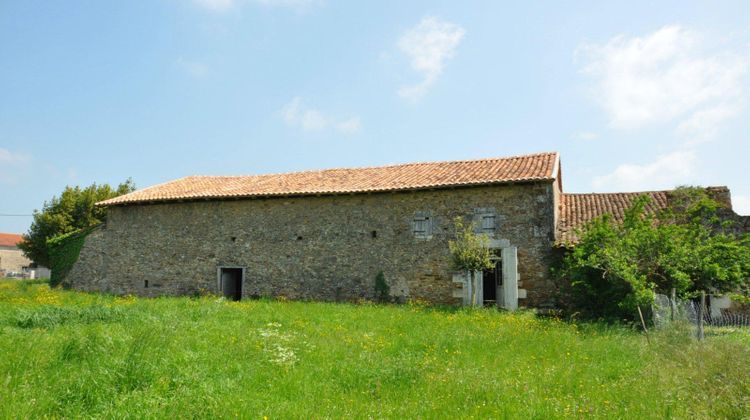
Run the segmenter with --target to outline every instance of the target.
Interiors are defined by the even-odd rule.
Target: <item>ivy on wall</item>
[[[77,260],[87,235],[99,226],[93,226],[87,228],[78,230],[51,238],[47,242],[47,246],[49,255],[51,272],[50,286],[56,286],[63,283],[74,264]]]

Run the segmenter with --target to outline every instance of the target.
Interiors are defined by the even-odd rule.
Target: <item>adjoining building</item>
[[[553,305],[554,286],[549,272],[556,256],[556,245],[574,239],[574,229],[606,211],[619,217],[638,194],[563,194],[560,158],[556,152],[512,157],[247,176],[190,176],[97,203],[108,208],[107,223],[89,234],[67,281],[74,289],[146,296],[195,294],[205,290],[235,299],[265,296],[283,296],[291,299],[352,300],[373,298],[376,275],[382,271],[390,286],[391,294],[398,300],[417,299],[446,304],[465,304],[469,301],[466,274],[451,271],[448,241],[454,237],[453,221],[457,216],[474,222],[477,231],[488,235],[495,254],[496,266],[480,274],[479,300],[513,309],[518,305],[540,307]],[[650,192],[655,207],[666,205],[669,192]],[[731,206],[727,188],[714,188]]]
[[[50,273],[48,269],[43,267],[37,267],[24,255],[22,250],[18,248],[18,244],[22,242],[23,238],[20,234],[6,233],[0,233],[0,278],[6,277],[17,278],[36,278],[49,277]]]
[[[0,233],[0,277],[21,277],[24,269],[30,265],[31,261],[25,257],[23,253],[17,246],[23,240],[21,235],[9,233]]]

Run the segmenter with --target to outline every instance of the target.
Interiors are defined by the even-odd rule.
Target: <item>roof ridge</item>
[[[563,195],[567,195],[571,196],[575,195],[579,196],[602,195],[607,195],[630,194],[636,194],[659,193],[665,193],[674,191],[673,189],[671,190],[658,190],[636,191],[614,192],[599,192],[581,193],[573,192],[575,193],[564,192]]]
[[[636,194],[659,193],[666,193],[675,192],[676,188],[670,189],[656,190],[634,191],[606,192],[596,192],[582,193],[576,192],[572,193],[568,192],[564,192],[563,195],[604,195],[627,194]],[[728,186],[720,185],[714,186],[699,186],[699,188],[708,189],[727,189],[728,191]]]
[[[186,178],[234,178],[289,175],[293,174],[312,173],[318,173],[330,171],[351,170],[381,169],[398,167],[421,166],[439,164],[456,164],[480,162],[501,161],[542,156],[554,155],[559,156],[559,152],[552,151],[550,152],[541,152],[529,154],[516,155],[504,157],[497,157],[455,160],[436,161],[414,162],[399,163],[382,165],[358,166],[340,167],[281,172],[240,175],[191,175],[166,182],[171,182]]]

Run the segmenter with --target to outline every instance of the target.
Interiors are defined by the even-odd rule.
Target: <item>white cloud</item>
[[[301,97],[295,97],[282,108],[282,115],[287,125],[293,126],[297,126],[308,132],[319,131],[327,129],[330,123],[327,117],[324,116],[323,113],[316,109],[303,106]]]
[[[359,117],[354,117],[340,122],[336,125],[336,129],[343,134],[352,135],[350,134],[355,134],[359,132],[361,128],[361,122]]]
[[[713,139],[717,134],[722,123],[727,120],[737,115],[741,112],[741,106],[737,103],[725,103],[723,104],[717,104],[713,107],[697,111],[688,118],[680,123],[677,128],[678,134],[687,139],[691,145]]]
[[[351,135],[358,133],[361,129],[361,121],[359,117],[351,117],[347,119],[338,119],[328,115],[320,110],[306,106],[300,97],[293,97],[281,110],[282,117],[288,126],[300,128],[303,132],[321,132],[332,129],[342,134]]]
[[[750,215],[750,196],[738,195],[734,195],[732,198],[732,204],[733,210],[737,213],[741,215]]]
[[[315,109],[307,109],[302,113],[301,120],[301,125],[304,131],[320,131],[325,129],[329,126],[329,122],[327,118],[319,111]]]
[[[422,97],[435,83],[443,71],[446,61],[453,57],[456,49],[462,40],[465,34],[464,28],[456,24],[440,20],[434,17],[424,17],[420,23],[402,35],[397,44],[399,49],[409,57],[411,68],[422,75],[422,81],[416,84],[403,86],[397,91],[400,96],[410,100],[415,101]]]
[[[207,64],[197,61],[187,60],[181,57],[177,59],[176,63],[178,67],[188,74],[194,77],[202,77],[208,74],[209,68]]]
[[[298,124],[301,105],[301,97],[294,97],[291,101],[286,104],[282,109],[282,115],[286,123],[290,125]]]
[[[21,162],[27,159],[25,155],[17,154],[13,153],[6,149],[0,148],[0,163],[5,164],[11,164]]]
[[[677,25],[670,25],[642,37],[617,36],[604,44],[590,44],[582,46],[577,52],[577,56],[584,59],[583,73],[592,77],[596,82],[594,91],[596,99],[608,115],[612,126],[621,129],[630,129],[658,123],[677,123],[683,136],[705,136],[714,132],[718,124],[736,114],[745,94],[745,77],[748,67],[748,60],[740,53],[715,45],[710,45],[706,37]]]
[[[697,162],[696,153],[692,150],[683,150],[660,156],[655,161],[645,164],[623,164],[617,167],[612,173],[602,176],[595,177],[592,182],[594,188],[612,191],[629,191],[663,189],[667,189],[686,184],[692,175]]]
[[[276,7],[285,8],[301,12],[305,10],[309,7],[317,3],[317,0],[192,0],[196,5],[215,12],[224,12],[244,4],[254,4],[267,7]]]
[[[11,184],[16,182],[20,171],[26,169],[31,160],[30,156],[20,153],[15,153],[3,148],[0,148],[0,183]]]
[[[588,131],[580,131],[573,134],[572,138],[576,140],[581,140],[588,141],[597,139],[599,136],[597,133]]]

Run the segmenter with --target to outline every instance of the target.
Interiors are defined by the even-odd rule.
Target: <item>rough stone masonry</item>
[[[110,207],[107,224],[88,235],[78,261],[68,276],[74,289],[146,296],[193,294],[202,290],[219,293],[218,267],[241,267],[246,269],[241,296],[283,296],[291,299],[350,300],[373,298],[375,277],[382,270],[394,296],[400,299],[422,299],[433,303],[460,304],[462,299],[454,291],[462,285],[453,282],[448,244],[453,235],[453,220],[457,215],[473,221],[481,214],[492,214],[494,221],[490,234],[518,247],[519,287],[528,291],[525,305],[538,306],[550,303],[552,287],[548,279],[554,237],[556,192],[552,180],[485,186],[358,194],[200,201],[117,206]]]

